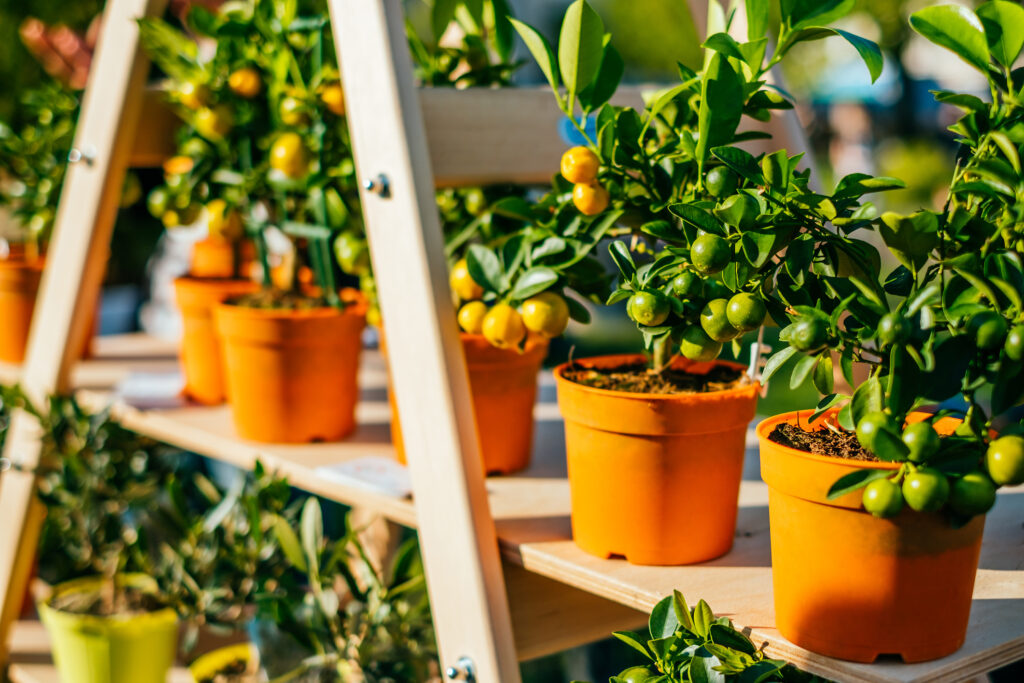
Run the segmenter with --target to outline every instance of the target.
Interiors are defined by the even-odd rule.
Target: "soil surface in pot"
[[[258,679],[258,674],[250,670],[250,663],[242,659],[238,659],[225,665],[212,675],[201,678],[197,683],[255,683]]]
[[[55,595],[48,604],[55,610],[68,613],[106,617],[117,615],[126,616],[155,612],[163,609],[167,606],[150,592],[132,587],[125,587],[110,599],[105,599],[100,591],[72,592]]]
[[[600,389],[633,393],[654,394],[689,394],[722,391],[745,385],[750,381],[742,370],[725,366],[715,366],[705,374],[690,373],[680,369],[668,368],[659,373],[650,372],[645,364],[637,363],[609,368],[570,367],[564,373],[565,378],[573,382]]]
[[[775,443],[802,451],[825,456],[858,461],[880,461],[877,457],[865,450],[858,441],[855,433],[826,428],[814,431],[807,431],[802,426],[786,423],[782,423],[775,426],[768,438]]]
[[[294,310],[298,311],[322,308],[328,306],[326,298],[317,296],[311,296],[297,292],[272,289],[262,289],[261,291],[229,299],[228,303],[243,307],[273,310]]]

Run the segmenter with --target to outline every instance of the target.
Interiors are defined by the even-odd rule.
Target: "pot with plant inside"
[[[766,377],[790,357],[797,357],[795,383],[812,374],[823,397],[817,409],[775,416],[760,425],[762,475],[769,487],[776,625],[783,636],[801,646],[829,656],[868,662],[883,654],[897,654],[910,663],[938,658],[956,651],[965,640],[986,512],[995,504],[997,487],[1024,484],[1024,425],[1004,414],[1024,398],[1023,272],[1019,250],[1022,227],[1015,198],[1002,189],[1024,187],[1019,169],[1021,108],[1005,78],[1022,46],[1005,42],[1007,22],[1024,23],[1024,8],[1003,1],[980,5],[974,18],[964,7],[930,6],[911,16],[911,25],[925,37],[960,54],[972,64],[988,76],[995,101],[943,92],[936,97],[965,109],[965,115],[953,128],[964,147],[944,210],[878,216],[867,205],[855,211],[856,220],[830,219],[837,232],[818,232],[803,248],[824,260],[800,284],[778,281],[777,296],[788,304],[791,321],[780,336],[789,344],[769,361]],[[876,234],[892,254],[887,266],[868,242],[847,237],[857,227]],[[831,380],[832,356],[837,356],[853,394],[835,392]],[[854,257],[854,270],[839,278],[834,254]],[[840,180],[838,194],[865,178]],[[866,365],[867,376],[857,381],[854,365]]]
[[[770,290],[779,273],[795,270],[783,252],[807,227],[780,214],[780,198],[765,196],[758,181],[763,169],[787,179],[789,194],[808,197],[806,174],[794,170],[798,160],[780,152],[758,159],[730,145],[767,135],[738,129],[743,114],[766,121],[773,110],[793,107],[786,99],[764,85],[762,77],[795,44],[812,35],[787,17],[773,54],[765,54],[768,4],[750,27],[751,42],[740,44],[726,34],[727,25],[711,26],[703,72],[680,67],[682,83],[652,96],[642,112],[608,104],[624,68],[620,57],[604,33],[600,17],[582,0],[576,1],[565,14],[557,55],[536,30],[517,22],[516,27],[546,75],[561,110],[575,124],[582,144],[565,152],[553,189],[536,207],[538,225],[558,229],[570,243],[578,232],[613,239],[609,250],[618,272],[617,285],[607,303],[626,301],[626,312],[642,334],[647,355],[610,356],[573,361],[555,369],[559,404],[565,423],[574,540],[582,549],[602,557],[619,555],[636,564],[672,565],[705,561],[728,552],[733,542],[747,426],[753,418],[759,387],[739,364],[717,359],[725,343],[739,356],[741,335],[760,329],[767,315],[784,319],[784,309],[771,306]],[[596,112],[596,138],[576,118]]]
[[[134,435],[102,416],[91,415],[69,398],[51,398],[44,413],[20,395],[18,405],[40,420],[43,447],[37,492],[47,512],[42,537],[40,571],[48,578],[61,581],[37,603],[39,615],[50,636],[55,663],[63,681],[78,683],[163,683],[174,659],[178,636],[178,615],[165,601],[156,581],[146,573],[145,537],[165,476],[153,443]]]
[[[153,58],[176,77],[170,89],[194,135],[195,154],[180,157],[187,172],[174,175],[174,183],[183,187],[178,203],[193,208],[205,201],[215,238],[220,235],[229,255],[244,225],[255,242],[264,288],[240,281],[228,297],[202,298],[202,328],[209,347],[196,353],[211,366],[220,362],[213,329],[223,349],[223,393],[228,394],[237,432],[244,438],[266,442],[336,441],[355,429],[356,377],[367,304],[355,291],[339,292],[330,247],[334,235],[358,222],[358,198],[336,64],[329,46],[330,26],[318,14],[266,23],[262,13],[278,11],[262,5],[255,13],[232,5],[209,15],[197,31],[216,41],[218,49],[210,60],[196,61],[194,40],[160,20],[143,21],[143,38],[151,37]],[[291,237],[291,251],[272,270],[267,245],[270,231]],[[196,283],[187,281],[178,289],[184,296]],[[278,67],[284,57],[294,67],[282,72]],[[248,47],[258,43],[266,48],[255,52]],[[232,32],[219,31],[230,23]]]

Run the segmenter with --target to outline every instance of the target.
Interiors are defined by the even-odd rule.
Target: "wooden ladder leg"
[[[50,393],[67,393],[69,372],[81,340],[89,331],[91,304],[97,299],[109,251],[109,243],[144,91],[149,62],[141,51],[137,19],[162,12],[167,0],[109,0],[104,14],[103,26],[77,126],[74,149],[81,155],[78,163],[70,164],[61,194],[53,238],[48,253],[21,380],[22,387],[34,402],[40,405]],[[41,452],[38,434],[27,415],[15,415],[3,455],[16,467],[0,477],[0,661],[6,661],[6,649],[11,627],[18,614],[28,577],[43,515],[35,496],[34,470]]]
[[[389,356],[412,478],[424,561],[443,668],[454,666],[462,656],[472,660],[476,681],[484,683],[517,683],[520,678],[494,524],[489,509],[464,360],[448,283],[446,261],[422,110],[413,77],[400,0],[330,0],[333,30],[341,67],[357,168],[362,182],[373,181],[361,196],[388,339]]]

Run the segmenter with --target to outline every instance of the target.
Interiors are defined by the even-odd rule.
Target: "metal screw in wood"
[[[475,669],[473,661],[469,657],[463,656],[457,660],[455,666],[451,666],[446,669],[446,677],[451,680],[464,681],[471,683],[475,682]]]
[[[390,196],[390,191],[389,180],[387,176],[379,173],[376,177],[364,180],[363,185],[364,189],[377,195],[386,198]]]

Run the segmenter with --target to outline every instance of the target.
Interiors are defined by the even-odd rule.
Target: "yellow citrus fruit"
[[[564,298],[555,292],[543,292],[526,300],[522,306],[522,318],[527,329],[549,338],[560,336],[566,330],[569,319],[569,308]]]
[[[214,239],[228,242],[232,242],[241,238],[243,234],[243,227],[241,218],[238,212],[228,205],[226,201],[218,198],[211,201],[206,205],[209,236]]]
[[[323,87],[320,92],[320,99],[329,111],[339,116],[345,115],[346,110],[344,92],[339,82],[334,82]]]
[[[570,182],[576,184],[589,184],[596,180],[600,163],[598,157],[588,148],[584,146],[575,146],[566,151],[561,158],[560,170],[563,177]]]
[[[484,289],[473,279],[469,271],[467,262],[464,258],[455,263],[450,272],[450,284],[452,289],[461,301],[465,301],[478,299],[482,297],[484,293]]]
[[[262,88],[262,80],[259,71],[252,67],[244,67],[233,72],[229,75],[228,84],[232,92],[240,97],[248,99],[256,97],[260,92]]]
[[[165,177],[176,175],[185,175],[192,171],[194,167],[194,162],[192,158],[178,155],[170,158],[164,161],[163,166]]]
[[[179,102],[184,106],[190,109],[195,110],[202,108],[209,102],[210,96],[210,90],[206,85],[199,83],[188,81],[179,85],[176,90],[176,95]]]
[[[520,313],[508,304],[497,304],[484,317],[482,325],[482,333],[491,344],[499,348],[509,348],[514,347],[522,341],[526,334],[526,329]]]
[[[481,334],[483,330],[483,322],[487,312],[487,306],[481,301],[472,301],[462,306],[457,315],[458,323],[461,329],[468,334]]]
[[[211,140],[219,140],[228,134],[234,126],[234,116],[230,107],[222,104],[212,108],[205,107],[196,112],[194,122],[195,129],[203,136]]]
[[[270,164],[272,168],[279,171],[290,178],[299,178],[305,176],[309,168],[309,152],[302,138],[294,132],[285,132],[278,137],[273,144],[270,151]]]
[[[610,198],[607,190],[599,184],[595,183],[579,183],[574,186],[573,195],[573,202],[577,209],[585,215],[590,216],[596,215],[602,212],[608,207]]]
[[[309,119],[304,102],[298,98],[289,96],[284,98],[280,103],[279,112],[282,122],[288,126],[302,126],[309,123]]]

